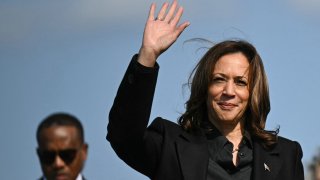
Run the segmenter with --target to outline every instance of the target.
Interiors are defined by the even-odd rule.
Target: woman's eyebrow
[[[227,75],[222,73],[213,73],[212,75],[214,76],[219,75],[220,76],[227,77]]]

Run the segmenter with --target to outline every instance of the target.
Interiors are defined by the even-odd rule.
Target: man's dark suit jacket
[[[157,64],[154,68],[148,68],[141,65],[136,61],[138,55],[135,55],[130,64],[121,83],[109,115],[108,133],[107,137],[118,156],[130,166],[145,175],[154,180],[206,180],[206,176],[209,157],[206,138],[202,135],[196,135],[190,134],[185,131],[178,125],[170,121],[160,118],[156,118],[148,127],[148,120],[149,120],[159,67]],[[280,137],[277,144],[272,150],[266,150],[257,142],[253,140],[253,171],[251,180],[304,180],[303,166],[301,161],[302,155],[302,151],[299,143]]]

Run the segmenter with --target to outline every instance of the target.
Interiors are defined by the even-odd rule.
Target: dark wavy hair
[[[189,87],[191,91],[190,97],[186,104],[186,111],[179,117],[178,122],[187,132],[196,133],[204,129],[208,128],[209,121],[206,101],[208,96],[208,90],[212,77],[212,72],[218,60],[223,56],[229,54],[240,52],[249,60],[249,98],[247,107],[243,115],[245,118],[245,128],[250,134],[254,138],[262,143],[265,148],[269,148],[276,144],[279,128],[274,131],[268,131],[264,130],[266,124],[267,116],[270,111],[270,104],[268,83],[262,60],[260,56],[253,45],[246,41],[240,40],[228,40],[219,43],[210,48],[200,60],[190,75],[188,82]]]

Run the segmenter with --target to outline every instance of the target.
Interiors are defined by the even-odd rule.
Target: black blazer
[[[131,167],[152,179],[157,180],[206,180],[209,156],[206,139],[204,135],[196,135],[190,134],[185,131],[178,125],[170,121],[161,118],[157,118],[148,126],[152,103],[159,67],[157,64],[154,68],[148,68],[143,66],[136,62],[137,55],[135,55],[131,61],[119,88],[109,115],[109,119],[107,139],[119,157]],[[253,169],[252,180],[304,180],[303,166],[301,161],[302,155],[302,151],[299,143],[280,137],[277,145],[271,150],[267,151],[258,142],[253,140]]]

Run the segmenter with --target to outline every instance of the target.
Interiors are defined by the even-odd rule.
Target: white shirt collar
[[[81,173],[80,175],[79,173],[76,179],[77,180],[83,180]],[[43,178],[44,180],[48,180],[44,177]]]
[[[82,176],[83,175],[79,174],[76,179],[77,180],[83,180]]]

